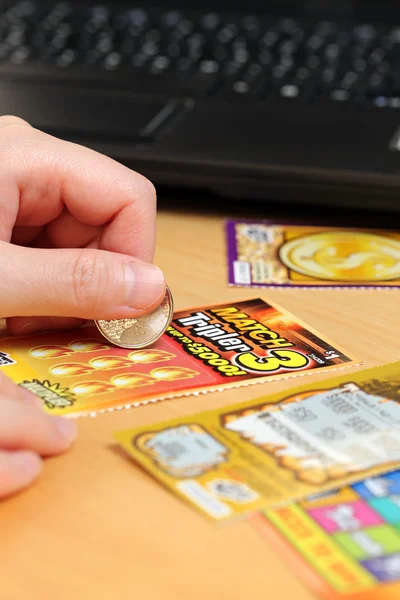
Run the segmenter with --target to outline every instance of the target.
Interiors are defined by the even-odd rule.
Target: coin
[[[375,234],[361,232],[332,231],[302,236],[283,244],[279,251],[280,259],[286,267],[305,276],[334,281],[389,281],[400,277],[400,242],[395,239]]]
[[[113,344],[124,348],[137,349],[148,347],[157,341],[165,331],[171,322],[173,315],[173,300],[171,292],[167,285],[166,294],[160,306],[151,313],[138,318],[114,320],[99,320],[95,321],[96,326],[105,338]]]

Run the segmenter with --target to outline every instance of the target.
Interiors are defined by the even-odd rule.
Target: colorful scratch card
[[[318,286],[375,287],[400,287],[400,232],[362,229],[298,225],[266,222],[244,222],[231,220],[226,226],[229,278],[230,285],[260,287],[281,286],[320,287]]]
[[[150,348],[132,351],[115,347],[109,344],[94,327],[68,332],[55,332],[19,338],[8,338],[0,341],[0,365],[9,377],[42,398],[47,411],[57,414],[84,414],[185,395],[200,390],[211,390],[265,381],[272,378],[290,377],[302,372],[337,368],[354,364],[353,359],[336,345],[330,343],[291,315],[258,299],[231,304],[215,305],[176,312],[170,326],[160,340]]]
[[[332,493],[312,497],[303,502],[272,510],[266,510],[252,517],[252,523],[283,556],[303,581],[318,594],[328,600],[343,598],[362,600],[372,600],[400,598],[400,470],[366,479],[349,487],[342,488]]]
[[[264,507],[274,507],[319,491],[326,491],[359,479],[367,470],[369,475],[391,469],[400,461],[400,362],[382,367],[351,373],[321,382],[314,382],[304,386],[237,405],[119,433],[117,439],[130,455],[160,481],[212,519],[220,521]]]

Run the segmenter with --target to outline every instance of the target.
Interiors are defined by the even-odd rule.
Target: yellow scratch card
[[[353,482],[361,477],[391,469],[400,459],[400,362],[385,366],[344,375],[322,382],[316,382],[294,389],[233,406],[119,433],[115,437],[129,454],[161,482],[213,520],[221,521],[262,508],[272,507]]]
[[[229,280],[230,285],[261,287],[282,286],[318,287],[322,286],[339,287],[400,287],[400,233],[396,231],[288,224],[263,221],[256,222],[229,220],[226,225]]]

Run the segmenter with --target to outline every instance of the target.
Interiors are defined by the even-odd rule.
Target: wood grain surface
[[[79,420],[80,436],[73,450],[65,456],[47,461],[41,480],[28,491],[0,504],[0,599],[5,600],[76,600],[92,598],[98,600],[137,599],[188,600],[246,600],[252,598],[311,600],[312,596],[291,573],[290,564],[285,564],[246,521],[219,527],[208,524],[205,519],[172,495],[128,459],[113,443],[113,432],[248,399],[296,386],[296,379],[164,402],[153,405]],[[275,301],[371,366],[400,359],[400,314],[397,291],[319,290],[246,290],[228,287],[223,223],[225,214],[200,209],[187,211],[179,208],[160,209],[158,221],[158,242],[156,263],[164,269],[177,309],[256,296]],[[329,374],[310,376],[323,379]]]

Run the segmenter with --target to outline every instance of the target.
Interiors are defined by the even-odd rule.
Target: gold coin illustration
[[[303,236],[285,243],[280,250],[280,259],[287,268],[300,274],[318,279],[349,282],[388,281],[400,278],[400,241],[380,235],[360,232],[340,231],[333,231]]]

